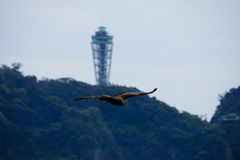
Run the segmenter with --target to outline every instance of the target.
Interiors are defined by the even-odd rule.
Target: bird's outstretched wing
[[[91,95],[93,96],[82,97],[74,99],[74,101],[85,99],[95,99],[93,98],[98,99],[108,98],[111,96],[103,95]]]
[[[122,98],[124,100],[131,97],[144,95],[153,93],[154,92],[158,89],[156,87],[153,91],[149,92],[125,92],[118,94],[112,97],[115,98],[113,97],[117,98],[115,97],[119,98]]]

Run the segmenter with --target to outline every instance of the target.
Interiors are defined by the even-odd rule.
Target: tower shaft
[[[97,85],[104,85],[109,86],[110,84],[109,80],[110,76],[111,63],[112,53],[113,44],[112,42],[113,36],[108,35],[108,34],[105,27],[99,27],[99,29],[93,37],[92,35],[92,44],[91,42],[92,47],[93,59],[95,74]]]

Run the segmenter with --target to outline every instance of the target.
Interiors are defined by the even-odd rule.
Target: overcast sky
[[[186,111],[192,114],[201,115],[207,114],[209,121],[219,103],[217,94],[222,94],[232,88],[240,86],[240,1],[226,0],[150,0],[40,0],[0,0],[0,64],[10,65],[15,62],[20,62],[22,66],[21,71],[26,75],[34,75],[41,79],[45,77],[52,79],[68,77],[94,85],[95,81],[91,47],[91,37],[102,23],[113,37],[114,42],[110,82],[114,84],[135,87],[143,91],[149,91],[158,86],[158,91],[151,95],[171,106],[175,107],[180,111]]]

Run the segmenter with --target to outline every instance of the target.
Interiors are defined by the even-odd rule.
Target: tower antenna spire
[[[103,14],[101,14],[101,26],[103,26]]]

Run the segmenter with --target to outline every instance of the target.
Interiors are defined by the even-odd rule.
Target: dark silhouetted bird
[[[116,95],[112,97],[107,95],[95,95],[74,99],[74,101],[85,99],[94,99],[92,98],[98,99],[102,101],[105,101],[114,105],[120,106],[125,105],[124,100],[131,97],[144,95],[153,93],[154,92],[158,89],[156,87],[153,91],[149,92],[124,92]]]

